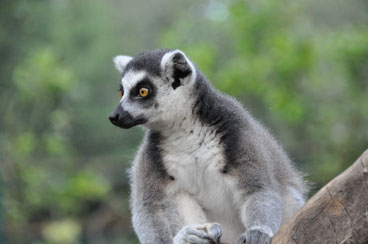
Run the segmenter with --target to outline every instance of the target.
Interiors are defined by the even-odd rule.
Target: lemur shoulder
[[[272,236],[288,218],[303,205],[307,188],[302,176],[295,168],[283,149],[263,126],[258,122],[234,99],[214,88],[206,78],[182,51],[165,49],[144,52],[134,57],[118,56],[114,58],[115,66],[121,74],[121,98],[116,109],[109,118],[113,124],[124,129],[139,125],[146,128],[145,137],[137,153],[131,169],[131,203],[133,225],[141,244],[185,244],[193,243],[208,244],[223,241],[252,244],[269,243]]]

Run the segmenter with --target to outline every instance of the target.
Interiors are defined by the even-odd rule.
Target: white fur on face
[[[127,98],[130,91],[134,86],[146,76],[146,72],[142,71],[129,71],[122,77],[121,82],[122,85],[124,90],[124,94],[121,100],[122,101],[126,99]]]
[[[192,96],[193,92],[191,86],[186,85],[181,86],[174,90],[170,83],[163,82],[160,77],[160,79],[156,78],[152,78],[152,80],[155,85],[157,89],[157,93],[155,99],[156,103],[159,105],[157,109],[155,109],[153,114],[150,114],[151,118],[150,123],[145,124],[148,128],[155,129],[163,129],[171,126],[175,123],[179,123],[184,117],[191,113],[194,101]]]
[[[136,104],[129,102],[128,98],[131,90],[134,86],[146,76],[146,72],[144,71],[128,71],[122,78],[121,83],[123,87],[124,92],[123,96],[120,101],[120,103],[123,109],[131,114],[133,117],[139,115],[142,111],[138,108]]]

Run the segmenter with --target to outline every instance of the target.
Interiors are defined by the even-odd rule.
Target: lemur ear
[[[120,55],[115,57],[114,56],[113,61],[114,63],[116,68],[119,72],[121,74],[123,73],[125,68],[127,65],[132,59],[132,58],[133,57]]]
[[[194,66],[191,62],[182,51],[178,50],[173,51],[169,52],[164,55],[161,61],[161,68],[164,74],[170,81],[173,88],[174,89],[182,85],[187,83],[194,82],[196,74]]]

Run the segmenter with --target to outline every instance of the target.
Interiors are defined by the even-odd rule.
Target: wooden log
[[[345,171],[326,185],[306,203],[304,207],[295,214],[275,235],[272,240],[272,244],[298,244],[345,243],[363,244],[368,243],[368,149],[358,160]]]

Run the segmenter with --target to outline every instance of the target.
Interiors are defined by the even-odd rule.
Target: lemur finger
[[[184,230],[187,235],[193,235],[203,239],[209,239],[209,237],[205,232],[189,226],[185,227],[184,227],[185,229]]]
[[[222,234],[222,229],[220,224],[214,223],[213,223],[209,229],[208,234],[211,239],[216,243],[220,243],[220,241]]]
[[[208,235],[203,231],[197,229],[192,226],[185,226],[178,232],[174,238],[174,244],[212,244],[210,239]]]
[[[209,238],[211,241],[211,243],[218,244],[216,243],[220,243],[220,239],[222,234],[222,229],[219,223],[206,223],[205,224],[193,225],[191,227],[201,232],[206,233],[208,239]]]
[[[186,243],[197,244],[212,244],[210,239],[206,238],[207,239],[203,239],[197,236],[193,235],[189,235],[185,237],[184,241],[188,242]]]

